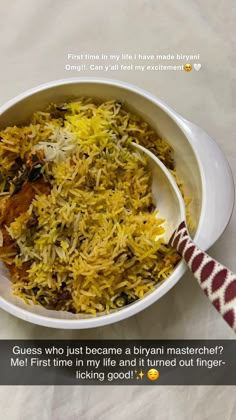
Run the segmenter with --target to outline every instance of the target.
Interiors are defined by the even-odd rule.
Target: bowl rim
[[[108,314],[99,315],[86,319],[82,318],[66,319],[54,318],[31,312],[14,304],[5,300],[1,295],[0,300],[0,307],[9,313],[29,322],[48,327],[66,329],[84,329],[97,327],[109,324],[123,320],[140,312],[162,297],[181,279],[187,268],[186,264],[182,259],[171,275],[157,286],[153,291],[148,293],[142,298],[124,308],[115,311]],[[181,117],[164,102],[150,92],[135,85],[119,80],[105,78],[87,77],[75,77],[70,78],[54,80],[34,87],[15,96],[0,107],[0,116],[15,104],[20,102],[24,99],[45,90],[62,85],[91,83],[92,84],[101,84],[115,86],[125,90],[131,91],[145,98],[163,110],[176,124],[186,138],[196,159],[199,170],[201,183],[202,199],[199,222],[194,237],[196,243],[201,228],[206,208],[206,200],[205,177],[200,159],[191,142],[191,139],[181,122]]]
[[[197,244],[198,236],[201,229],[206,208],[206,189],[205,184],[206,180],[203,169],[201,160],[193,146],[187,130],[186,130],[181,117],[176,111],[171,108],[163,101],[150,92],[131,83],[115,79],[90,77],[73,77],[69,78],[61,79],[51,81],[41,84],[19,94],[8,101],[0,107],[0,118],[2,113],[18,102],[36,93],[55,87],[70,84],[85,83],[104,84],[118,87],[137,93],[161,108],[176,124],[180,129],[188,141],[196,160],[199,169],[201,184],[202,198],[200,216],[197,228],[193,238]]]

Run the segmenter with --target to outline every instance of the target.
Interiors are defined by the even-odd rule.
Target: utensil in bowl
[[[236,275],[223,265],[211,257],[194,243],[188,232],[185,215],[185,207],[183,199],[179,189],[172,175],[162,162],[151,152],[142,146],[132,143],[133,147],[148,156],[148,164],[152,174],[152,190],[153,200],[158,210],[158,217],[162,218],[166,220],[164,240],[176,249],[182,256],[207,297],[232,329],[236,330]]]
[[[192,197],[191,208],[191,216],[195,225],[195,230],[191,233],[196,243],[205,250],[211,246],[218,239],[225,229],[230,219],[234,205],[234,186],[232,174],[228,163],[224,155],[215,142],[199,127],[186,120],[153,94],[123,81],[100,78],[84,78],[79,77],[53,81],[33,88],[15,97],[0,107],[0,129],[16,124],[24,124],[36,110],[42,111],[51,103],[61,103],[76,99],[82,96],[97,98],[103,101],[117,99],[123,102],[125,107],[131,112],[140,116],[154,128],[172,147],[176,164],[176,173],[183,182],[185,195]],[[155,290],[135,302],[120,309],[115,310],[108,314],[98,314],[95,318],[93,315],[75,314],[64,311],[53,311],[40,306],[27,304],[21,299],[13,295],[9,275],[2,262],[0,262],[0,308],[17,317],[32,323],[48,327],[64,329],[87,329],[111,324],[128,318],[140,312],[156,302],[173,288],[187,270],[183,258],[166,280],[157,284]]]

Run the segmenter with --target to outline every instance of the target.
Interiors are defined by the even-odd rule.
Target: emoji
[[[192,69],[192,65],[188,63],[184,65],[184,69],[186,72],[190,72]]]
[[[142,370],[141,370],[138,374],[136,370],[135,373],[137,373],[136,379],[143,379],[144,375],[145,376]]]
[[[151,369],[147,372],[147,376],[150,380],[154,381],[158,379],[160,374],[159,375],[159,371],[155,369]]]
[[[193,66],[196,71],[199,71],[201,68],[201,64],[200,63],[196,64],[195,62],[194,66]]]

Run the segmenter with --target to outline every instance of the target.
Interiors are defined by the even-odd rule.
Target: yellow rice
[[[79,313],[95,314],[128,304],[142,297],[172,272],[180,257],[172,248],[163,243],[163,220],[158,218],[158,212],[153,209],[151,193],[151,177],[145,157],[133,149],[130,143],[134,141],[144,145],[157,155],[174,174],[175,167],[171,148],[168,143],[157,135],[146,122],[124,110],[120,102],[112,101],[100,103],[84,98],[59,106],[52,105],[44,112],[36,112],[28,125],[9,127],[0,132],[1,188],[2,199],[12,191],[13,181],[26,157],[39,151],[43,152],[44,158],[42,176],[51,186],[50,195],[37,194],[26,211],[14,220],[7,228],[9,235],[16,241],[19,251],[10,262],[20,269],[27,261],[29,265],[26,276],[12,275],[12,285],[15,295],[50,309],[63,310]],[[27,228],[27,222],[33,217],[37,217],[37,227]],[[16,165],[17,160],[22,163]]]

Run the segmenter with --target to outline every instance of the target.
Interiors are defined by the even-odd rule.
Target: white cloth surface
[[[236,112],[235,101],[235,72],[236,62],[235,51],[236,37],[234,28],[236,15],[236,4],[234,0],[128,0],[63,0],[22,0],[8,2],[0,0],[1,29],[0,44],[1,80],[0,105],[20,92],[42,83],[66,77],[97,76],[119,79],[133,83],[154,93],[186,118],[196,123],[208,132],[221,147],[227,157],[235,176],[236,170],[235,123]],[[37,419],[44,420],[73,420],[78,419],[91,420],[122,419],[201,420],[230,420],[235,418],[236,404],[235,387],[212,386],[146,387],[142,386],[56,387],[51,386],[15,387],[0,387],[0,413],[2,419],[15,420]],[[18,319],[0,310],[0,338],[64,338],[85,339],[89,338],[108,339],[122,338],[126,339],[217,338],[233,339],[234,335],[204,296],[191,274],[187,273],[175,287],[160,300],[141,313],[127,320],[108,326],[90,330],[72,331],[55,330],[33,325]],[[200,54],[201,71],[190,72],[111,72],[98,71],[76,72],[66,71],[67,53],[78,54],[82,52],[93,54],[139,53],[144,54]],[[208,252],[236,272],[236,215],[235,211],[225,232]]]

